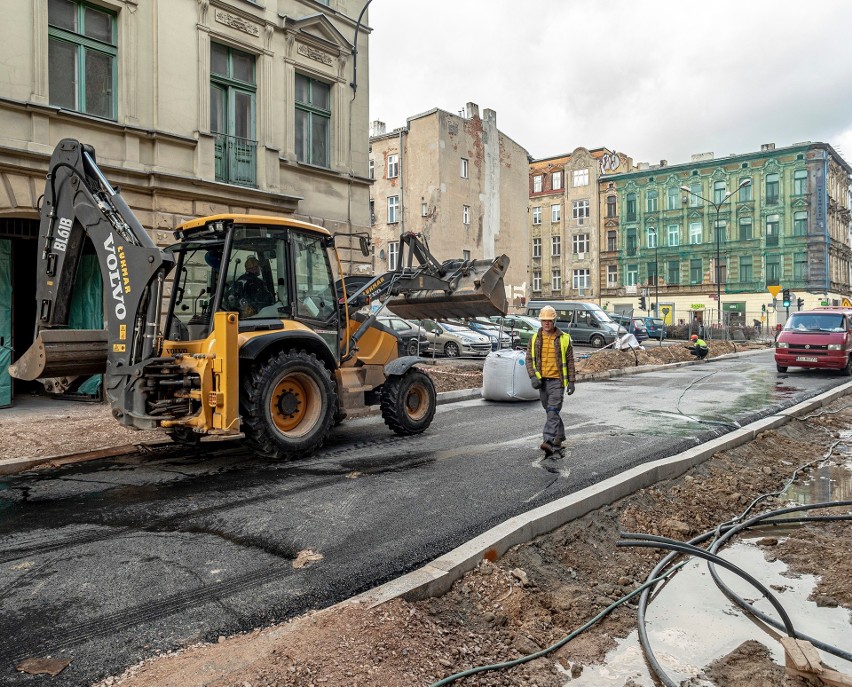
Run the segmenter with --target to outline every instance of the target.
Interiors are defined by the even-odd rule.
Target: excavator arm
[[[492,260],[458,260],[438,261],[418,234],[410,232],[400,235],[399,268],[372,278],[348,297],[350,307],[358,308],[373,300],[383,299],[388,308],[400,317],[414,319],[466,318],[505,314],[509,308],[503,280],[509,265],[509,258],[504,254]],[[374,314],[364,322],[353,335],[349,343],[352,349],[375,320]]]
[[[173,265],[173,258],[159,249],[133,214],[117,190],[113,188],[97,166],[92,148],[72,139],[64,139],[57,146],[51,159],[40,216],[39,236],[41,251],[37,267],[37,319],[34,345],[9,368],[15,378],[30,380],[38,379],[54,390],[63,386],[63,375],[106,372],[105,390],[116,414],[140,405],[141,399],[132,399],[142,366],[158,356],[161,343],[160,320],[163,283],[166,275]],[[86,237],[90,240],[98,256],[106,302],[106,330],[68,330],[68,322],[71,292]]]

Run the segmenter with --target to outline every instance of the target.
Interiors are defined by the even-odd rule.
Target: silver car
[[[448,357],[470,356],[485,357],[492,350],[489,338],[460,325],[449,323],[438,323],[433,320],[421,320],[420,323],[429,340],[429,351]]]

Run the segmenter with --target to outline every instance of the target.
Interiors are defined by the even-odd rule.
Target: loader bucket
[[[507,314],[508,304],[504,284],[504,276],[509,265],[509,256],[503,255],[493,260],[460,261],[456,260],[443,263],[446,288],[422,291],[416,290],[417,278],[412,279],[412,291],[402,290],[399,296],[390,299],[387,304],[388,308],[399,316],[408,319],[423,319],[472,318]]]
[[[11,376],[18,379],[30,381],[47,378],[91,375],[105,372],[107,359],[107,331],[102,329],[95,330],[46,329],[40,332],[32,345],[9,369]]]

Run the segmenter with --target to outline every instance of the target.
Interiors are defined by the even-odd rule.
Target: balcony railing
[[[215,174],[216,180],[239,185],[256,187],[256,159],[257,141],[216,133],[214,142],[215,162]]]

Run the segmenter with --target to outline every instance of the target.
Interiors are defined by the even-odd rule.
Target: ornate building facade
[[[850,295],[850,167],[829,144],[808,142],[779,148],[770,143],[753,153],[716,158],[711,153],[696,155],[686,164],[646,166],[634,172],[606,175],[600,179],[601,206],[609,202],[615,213],[601,227],[600,289],[602,305],[619,312],[638,311],[638,298],[644,294],[650,311],[659,292],[659,314],[671,324],[696,319],[708,323],[773,326],[787,317],[777,291],[789,288],[795,302],[801,297],[803,308],[848,302]],[[716,297],[721,295],[721,311]]]
[[[5,378],[11,340],[17,352],[29,348],[36,314],[33,299],[39,199],[52,150],[63,137],[75,138],[96,148],[97,161],[159,245],[173,242],[171,229],[191,217],[225,212],[289,215],[319,224],[338,234],[344,273],[370,269],[350,234],[369,231],[368,124],[368,26],[358,19],[364,0],[280,0],[264,3],[235,0],[6,0],[0,30],[5,56],[0,68],[0,292],[11,294],[0,306],[0,377]]]
[[[600,296],[599,258],[600,252],[600,223],[608,209],[599,205],[599,178],[607,172],[630,171],[633,161],[625,155],[603,148],[592,149],[578,148],[570,154],[534,160],[529,164],[529,194],[528,222],[530,229],[530,299],[542,299],[598,301]]]

